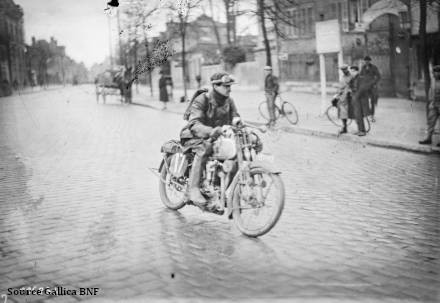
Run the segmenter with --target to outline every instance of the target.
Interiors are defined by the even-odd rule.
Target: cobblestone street
[[[440,183],[440,157],[378,148],[356,143],[283,133],[262,135],[265,151],[275,155],[275,164],[281,169],[286,191],[285,209],[275,228],[258,240],[243,237],[227,218],[205,213],[188,205],[178,212],[168,211],[159,200],[158,178],[147,169],[159,165],[161,144],[168,139],[177,138],[184,121],[175,113],[157,111],[146,107],[120,104],[116,98],[97,104],[92,86],[79,86],[0,99],[0,295],[7,293],[8,288],[61,286],[66,288],[99,287],[98,296],[8,296],[7,302],[75,302],[79,300],[100,300],[137,299],[144,301],[174,297],[224,299],[256,298],[264,300],[285,299],[293,300],[319,299],[349,300],[438,302],[440,298]]]

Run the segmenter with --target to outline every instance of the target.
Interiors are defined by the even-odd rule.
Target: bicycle
[[[338,109],[336,106],[330,105],[327,109],[325,113],[328,119],[335,125],[339,127],[343,127],[342,120],[338,118]],[[370,121],[368,117],[364,117],[365,132],[367,133],[370,131],[371,127]],[[352,123],[353,119],[347,119],[347,126],[348,126]]]
[[[275,121],[279,119],[280,116],[284,116],[287,120],[287,121],[293,125],[297,124],[299,120],[297,111],[295,107],[289,102],[284,100],[281,96],[281,94],[278,94],[274,102],[274,107]],[[268,121],[270,121],[270,117],[267,104],[267,101],[262,101],[259,105],[258,109],[261,116]],[[276,104],[277,99],[279,99],[280,107]]]

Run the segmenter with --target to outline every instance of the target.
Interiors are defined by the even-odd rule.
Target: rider
[[[224,72],[220,72],[211,76],[212,91],[199,95],[194,100],[191,106],[187,125],[182,130],[180,134],[182,144],[186,150],[191,149],[195,154],[189,179],[188,186],[188,198],[195,203],[202,205],[206,205],[207,201],[200,191],[200,185],[201,177],[206,159],[212,152],[212,145],[209,139],[216,139],[221,134],[223,125],[229,125],[238,123],[240,118],[233,100],[229,96],[231,92],[231,85],[235,83],[234,79]]]
[[[270,66],[265,66],[264,70],[265,72],[265,90],[266,100],[270,118],[269,125],[274,124],[276,119],[275,116],[275,101],[277,94],[278,96],[279,87],[278,78],[272,74],[272,67]]]

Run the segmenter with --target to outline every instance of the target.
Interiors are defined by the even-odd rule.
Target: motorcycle
[[[262,144],[259,136],[252,130],[256,127],[242,124],[235,126],[223,126],[221,135],[215,140],[211,141],[213,148],[213,152],[206,162],[201,183],[201,192],[208,201],[206,206],[197,205],[188,199],[186,194],[191,167],[194,154],[185,151],[179,141],[173,140],[168,141],[162,146],[161,151],[163,155],[158,171],[160,177],[159,186],[160,197],[164,205],[170,209],[177,210],[186,205],[194,205],[206,211],[221,215],[226,214],[229,219],[233,219],[236,226],[241,233],[250,237],[257,237],[263,235],[272,229],[279,219],[284,208],[285,194],[284,184],[280,176],[280,171],[274,169],[261,152]],[[256,223],[255,227],[250,223]]]

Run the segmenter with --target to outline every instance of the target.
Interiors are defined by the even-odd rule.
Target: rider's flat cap
[[[212,75],[210,79],[212,84],[230,85],[235,84],[235,80],[228,74],[224,72],[220,72]]]
[[[368,56],[368,55],[364,57],[364,61],[371,61],[372,60],[370,56]]]

